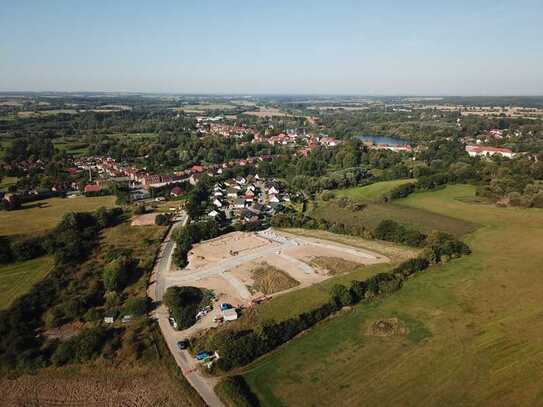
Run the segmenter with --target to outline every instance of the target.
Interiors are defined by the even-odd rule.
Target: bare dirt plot
[[[131,222],[131,226],[142,226],[155,225],[155,219],[157,215],[157,213],[151,213],[147,214],[144,214],[135,216]]]
[[[241,297],[238,292],[236,288],[227,281],[223,276],[219,275],[215,275],[209,277],[192,282],[191,285],[197,287],[201,288],[205,288],[213,291],[219,303],[229,303],[235,305],[241,304],[245,302]]]
[[[394,262],[400,262],[415,257],[419,254],[420,249],[415,249],[388,242],[363,239],[363,238],[345,235],[341,235],[319,230],[298,229],[294,229],[281,230],[281,234],[292,237],[300,236],[311,239],[317,239],[321,241],[338,243],[342,245],[369,251],[377,255],[382,255],[387,257]]]
[[[248,262],[232,269],[228,271],[230,273],[234,276],[245,285],[249,287],[254,284],[254,280],[252,274],[252,270],[258,266],[258,262]]]
[[[284,271],[290,275],[294,279],[300,282],[300,286],[295,288],[300,288],[320,282],[328,278],[327,273],[319,273],[319,271],[313,269],[305,263],[301,262],[294,258],[287,256],[281,256],[280,254],[276,254],[265,257],[265,261],[272,266]],[[305,264],[308,269],[311,269],[312,272],[306,273],[304,269],[301,266]]]
[[[200,244],[195,245],[188,256],[189,264],[186,270],[191,270],[238,255],[242,254],[246,251],[270,245],[270,242],[251,233],[237,232],[233,232],[218,238],[210,240]]]
[[[341,258],[353,262],[361,264],[373,264],[384,261],[380,258],[362,257],[362,255],[355,254],[355,251],[349,248],[345,248],[345,250],[335,248],[328,242],[319,242],[319,245],[307,244],[291,248],[287,248],[283,253],[287,255],[307,262],[312,260],[317,257]]]

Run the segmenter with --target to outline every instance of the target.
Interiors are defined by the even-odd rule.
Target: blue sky
[[[0,0],[0,90],[121,91],[189,93],[307,93],[383,95],[392,94],[457,95],[543,95],[543,0],[487,1],[349,1],[261,0],[123,1]]]

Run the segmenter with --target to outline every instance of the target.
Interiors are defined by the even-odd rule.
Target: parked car
[[[206,352],[202,351],[202,352],[197,353],[195,357],[198,361],[204,360],[210,357],[210,355]]]
[[[227,303],[221,303],[220,306],[220,310],[223,311],[233,308],[231,304]]]
[[[175,329],[177,330],[178,328],[178,326],[174,318],[173,317],[169,317],[169,321],[171,326]]]
[[[176,343],[177,349],[181,351],[187,349],[189,344],[188,340],[181,340]]]

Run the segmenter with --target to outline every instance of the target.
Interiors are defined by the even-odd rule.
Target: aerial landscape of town
[[[168,2],[167,10],[150,3],[86,4],[79,9],[62,0],[48,6],[32,1],[10,4],[0,16],[0,33],[12,39],[0,64],[0,330],[0,406],[438,406],[543,406],[543,90],[541,34],[542,4],[528,0],[518,4],[482,2],[468,12],[462,4],[369,5],[352,2],[301,4],[215,6]],[[513,52],[518,63],[489,73],[486,56]],[[482,16],[497,24],[479,44],[468,41],[481,31]],[[391,44],[400,62],[388,61],[375,44]],[[376,41],[336,43],[346,33]],[[516,31],[503,25],[503,14],[523,26]],[[15,30],[24,17],[29,29]],[[381,22],[397,23],[388,31]],[[164,41],[175,35],[179,43]]]

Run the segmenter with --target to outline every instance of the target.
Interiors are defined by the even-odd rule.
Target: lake
[[[400,139],[387,136],[367,135],[363,135],[356,137],[360,140],[364,142],[371,142],[375,144],[386,145],[390,145],[395,146],[404,145],[408,144],[408,142]]]

